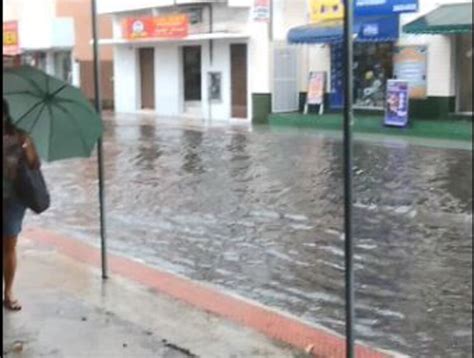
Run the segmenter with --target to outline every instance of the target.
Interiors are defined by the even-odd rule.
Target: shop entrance
[[[185,112],[190,113],[199,114],[201,111],[202,89],[201,46],[185,46],[183,49],[183,64],[184,86],[184,92]]]
[[[472,87],[473,65],[472,57],[473,55],[472,34],[465,34],[457,37],[457,49],[456,53],[457,59],[457,82],[458,80],[457,89],[457,111],[463,113],[472,113],[473,111]]]
[[[370,109],[370,108],[379,109],[384,108],[384,104],[387,79],[392,78],[393,72],[393,62],[394,46],[392,42],[382,42],[378,43],[354,43],[354,84],[353,88],[354,94],[354,102],[355,106]]]
[[[231,105],[232,107],[231,114],[233,118],[247,118],[247,44],[233,44],[231,47],[231,98]]]
[[[154,48],[140,48],[139,51],[140,78],[141,88],[141,109],[155,109],[155,85],[154,62]]]

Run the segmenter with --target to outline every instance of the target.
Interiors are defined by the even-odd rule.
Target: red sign
[[[187,15],[183,14],[176,14],[174,15],[166,15],[154,17],[126,18],[123,22],[123,37],[129,39],[133,40],[150,38],[177,39],[187,37],[189,32],[189,19]]]
[[[18,21],[9,21],[7,22],[3,22],[3,55],[12,56],[18,55],[20,52],[19,44],[18,25]]]

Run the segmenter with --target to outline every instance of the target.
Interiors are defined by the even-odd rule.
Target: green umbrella
[[[22,66],[17,68],[11,68],[3,70],[3,96],[9,104],[11,117],[16,125],[30,134],[34,141],[40,156],[45,160],[50,161],[80,157],[90,157],[95,145],[103,132],[102,122],[99,116],[83,93],[77,88],[30,66]]]

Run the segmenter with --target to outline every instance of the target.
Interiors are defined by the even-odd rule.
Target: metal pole
[[[345,329],[346,333],[346,358],[354,358],[354,336],[353,327],[355,315],[354,306],[354,290],[353,286],[354,278],[353,270],[352,203],[352,133],[353,107],[353,93],[352,89],[353,77],[353,43],[352,39],[353,25],[353,0],[345,0],[344,7],[344,100],[344,122],[343,129],[344,137],[343,141],[344,147],[344,210],[345,250],[345,293],[346,315]]]
[[[102,276],[103,280],[107,278],[107,265],[106,242],[105,202],[104,197],[104,178],[103,155],[102,136],[98,141],[97,145],[98,163],[99,196],[100,210],[100,226],[101,248],[101,254]],[[98,42],[98,33],[96,4],[96,0],[91,0],[92,22],[93,50],[94,80],[95,102],[95,109],[101,118],[102,109],[100,87],[99,57]]]

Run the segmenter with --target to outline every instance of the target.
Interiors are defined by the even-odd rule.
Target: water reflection
[[[182,168],[185,172],[192,174],[200,174],[204,173],[204,169],[201,157],[202,150],[201,145],[203,141],[203,133],[199,131],[186,130],[182,132],[182,148],[184,148],[184,152]]]
[[[282,133],[275,135],[263,128],[251,133],[222,129],[194,130],[161,126],[130,124],[108,127],[104,145],[106,156],[108,225],[111,250],[143,260],[149,264],[220,286],[344,333],[343,275],[344,261],[342,226],[342,148],[341,141],[305,133]],[[418,357],[464,357],[472,354],[472,217],[472,151],[429,148],[405,144],[356,142],[354,148],[355,244],[357,337],[377,346],[396,350]],[[61,230],[96,244],[98,240],[96,161],[92,158],[87,161],[60,162],[45,166],[45,175],[52,184],[53,208],[43,216],[32,218],[34,223]]]
[[[139,127],[139,134],[140,132],[138,150],[137,166],[138,166],[137,170],[145,170],[150,171],[155,169],[155,164],[162,154],[159,143],[159,138],[157,137],[157,133],[156,126],[147,125],[143,125]]]

